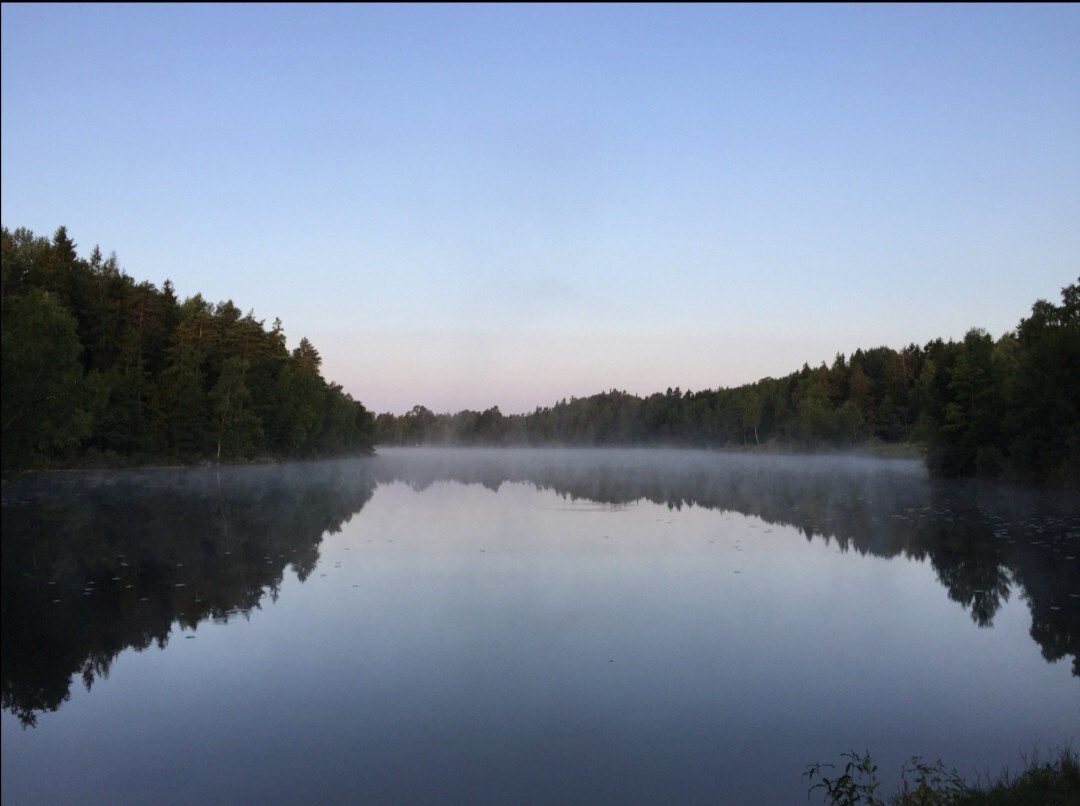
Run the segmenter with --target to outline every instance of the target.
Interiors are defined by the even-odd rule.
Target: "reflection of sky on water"
[[[966,608],[950,599],[929,559],[890,560],[735,511],[618,500],[613,505],[512,480],[491,488],[442,479],[415,486],[393,480],[379,485],[360,511],[320,543],[318,564],[303,582],[285,573],[275,603],[225,625],[201,622],[189,640],[118,657],[109,675],[24,732],[4,713],[4,794],[23,802],[56,802],[78,791],[102,802],[225,800],[276,802],[315,800],[526,802],[662,801],[797,802],[805,798],[804,766],[852,747],[872,749],[888,779],[911,754],[942,758],[966,771],[1012,765],[1032,742],[1061,743],[1080,722],[1080,707],[1067,660],[1048,665],[1031,639],[1029,605],[1015,592],[997,611],[991,629],[976,629]]]

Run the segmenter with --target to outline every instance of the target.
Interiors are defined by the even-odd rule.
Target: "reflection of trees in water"
[[[695,506],[756,516],[849,552],[930,561],[950,598],[964,606],[978,625],[988,626],[1015,586],[1032,611],[1031,633],[1049,662],[1071,655],[1074,675],[1080,673],[1080,561],[1065,558],[1080,555],[1080,506],[1056,496],[975,484],[930,482],[916,463],[814,457],[738,456],[705,451],[606,450],[538,450],[521,452],[506,450],[392,450],[375,459],[291,465],[55,476],[4,486],[2,557],[2,704],[28,725],[69,698],[70,678],[78,673],[88,689],[124,649],[166,645],[176,624],[193,631],[202,620],[244,617],[267,596],[274,600],[288,568],[302,581],[317,567],[319,542],[363,507],[378,483],[403,482],[419,490],[439,481],[479,483],[495,491],[505,482],[524,482],[568,498],[618,506],[644,500],[676,509]]]
[[[1072,673],[1080,677],[1080,514],[1076,502],[1055,493],[1012,490],[985,483],[935,483],[931,489],[933,511],[941,514],[922,525],[926,553],[951,598],[968,608],[974,621],[981,626],[988,626],[1014,586],[1028,605],[1032,620],[1030,633],[1048,662],[1072,656]]]
[[[1016,585],[1029,606],[1033,621],[1031,633],[1048,662],[1072,655],[1072,672],[1080,677],[1080,558],[1080,536],[1080,505],[1061,493],[1010,488],[983,483],[928,480],[920,464],[848,457],[745,455],[700,451],[610,450],[465,451],[409,450],[388,452],[375,463],[380,482],[403,481],[419,490],[441,479],[480,484],[494,490],[507,481],[526,482],[566,497],[619,505],[644,500],[674,508],[697,506],[755,516],[774,524],[795,527],[810,540],[816,537],[846,552],[929,561],[950,598],[966,608],[977,625],[988,628]]]
[[[322,535],[335,531],[367,502],[374,488],[369,460],[292,465],[65,475],[5,485],[2,534],[2,704],[26,725],[34,725],[37,713],[54,710],[69,697],[70,677],[79,674],[88,690],[96,678],[107,675],[113,659],[127,648],[165,647],[175,624],[193,631],[201,621],[244,617],[267,596],[275,599],[288,567],[303,581],[317,565]]]

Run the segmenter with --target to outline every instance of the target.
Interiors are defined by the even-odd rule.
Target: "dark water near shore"
[[[1020,752],[1080,738],[1080,504],[1065,495],[929,480],[919,464],[905,461],[732,455],[690,451],[384,451],[375,459],[277,466],[58,475],[3,487],[2,794],[4,803],[806,803],[805,766],[849,749],[872,750],[889,785],[908,756],[940,757],[966,775],[1020,765]]]

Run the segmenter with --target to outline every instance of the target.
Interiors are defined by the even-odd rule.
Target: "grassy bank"
[[[928,764],[916,756],[903,766],[900,790],[889,796],[879,794],[878,767],[868,752],[860,755],[854,751],[842,754],[843,766],[818,763],[809,766],[803,776],[811,782],[809,797],[819,796],[831,806],[1061,806],[1080,804],[1080,763],[1075,752],[1068,747],[1049,759],[1043,759],[1037,750],[1024,757],[1025,768],[1018,775],[1005,770],[995,778],[980,779],[973,784],[966,781],[953,769],[947,769],[940,760]]]

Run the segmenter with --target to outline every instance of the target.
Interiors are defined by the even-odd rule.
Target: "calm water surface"
[[[3,486],[2,793],[4,803],[807,803],[803,769],[852,748],[873,751],[888,787],[911,754],[943,759],[967,775],[1020,764],[1020,752],[1080,738],[1080,505],[1064,496],[929,481],[916,462],[733,455],[689,451],[461,451],[384,450],[374,459],[284,466],[66,475]]]

